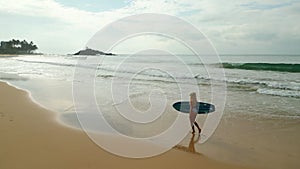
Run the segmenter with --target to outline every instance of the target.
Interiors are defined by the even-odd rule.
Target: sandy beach
[[[20,168],[24,169],[51,168],[64,168],[68,169],[85,168],[164,168],[222,168],[244,168],[237,165],[232,165],[215,161],[200,153],[192,153],[179,148],[175,148],[161,155],[155,157],[142,159],[132,159],[120,157],[107,152],[100,148],[90,140],[84,132],[66,127],[59,124],[55,119],[56,114],[38,106],[30,100],[28,93],[10,86],[5,83],[0,83],[1,100],[0,105],[0,160],[0,168],[5,169],[16,169]]]
[[[12,57],[16,57],[16,55],[14,54],[0,54],[0,59],[2,57],[3,58]]]
[[[204,144],[191,144],[191,137],[196,141],[197,135],[188,134],[182,142],[166,153],[154,157],[141,159],[133,159],[116,156],[104,150],[94,143],[89,138],[83,131],[71,128],[64,125],[57,121],[58,113],[47,110],[41,107],[32,101],[27,92],[15,88],[1,81],[0,86],[0,138],[0,168],[6,169],[29,168],[68,168],[72,169],[77,168],[204,168],[243,168],[280,169],[284,168],[297,169],[300,165],[300,149],[299,142],[300,136],[299,132],[300,127],[299,123],[299,119],[289,119],[275,118],[251,115],[239,114],[231,115],[226,113],[229,110],[225,110],[225,114],[218,128],[213,136]],[[128,143],[126,140],[106,135],[100,135],[101,139],[120,144],[119,150],[124,146],[131,146],[133,151],[140,151],[159,148],[152,145],[144,145],[145,149],[135,149],[135,143]],[[235,104],[229,93],[227,100],[227,104]],[[203,118],[198,118],[198,123],[203,124]]]

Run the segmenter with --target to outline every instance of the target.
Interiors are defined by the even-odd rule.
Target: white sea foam
[[[259,88],[258,90],[257,88],[257,92],[263,94],[273,95],[278,96],[289,97],[293,97],[300,98],[300,91],[286,90],[275,89],[263,88]]]
[[[14,81],[23,80],[27,80],[27,78],[26,78],[14,73],[8,73],[0,72],[0,80],[7,81]]]

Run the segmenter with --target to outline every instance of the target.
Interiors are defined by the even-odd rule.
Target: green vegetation
[[[22,41],[13,39],[9,41],[1,41],[0,52],[0,54],[32,54],[35,50],[39,49],[38,48],[32,41],[29,43],[25,40]]]

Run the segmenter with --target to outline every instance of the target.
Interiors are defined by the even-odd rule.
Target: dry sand
[[[100,148],[90,140],[84,132],[66,127],[59,124],[56,120],[56,114],[45,109],[37,105],[30,100],[27,93],[23,91],[10,86],[5,83],[0,83],[0,169],[42,169],[52,168],[71,169],[96,168],[111,169],[120,168],[124,169],[128,168],[132,169],[149,168],[166,168],[174,169],[178,168],[182,169],[186,168],[225,169],[245,168],[240,166],[215,161],[200,153],[194,153],[186,150],[183,145],[177,147],[161,155],[149,158],[141,159],[133,159],[120,157],[107,152]]]

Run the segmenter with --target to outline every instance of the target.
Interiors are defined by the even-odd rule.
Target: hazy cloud
[[[300,53],[300,25],[298,21],[300,17],[300,2],[291,0],[269,0],[253,1],[247,0],[243,1],[229,0],[225,1],[211,0],[167,0],[163,1],[159,0],[142,0],[126,1],[125,6],[116,5],[107,11],[99,10],[100,12],[94,9],[89,11],[88,8],[80,9],[80,7],[72,4],[67,6],[54,0],[22,0],[16,1],[4,0],[0,0],[0,6],[1,32],[0,39],[3,40],[14,38],[33,40],[40,48],[41,52],[54,53],[67,53],[74,52],[84,47],[86,42],[99,30],[107,24],[125,16],[142,13],[160,13],[174,15],[184,19],[194,25],[209,37],[220,53]],[[172,48],[171,43],[164,40],[167,44],[163,45]],[[187,32],[187,37],[194,37]]]

